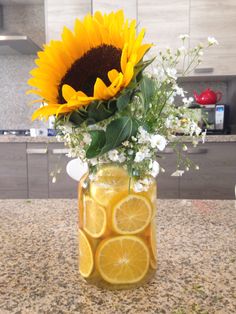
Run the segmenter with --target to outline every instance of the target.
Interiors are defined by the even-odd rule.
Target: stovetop
[[[9,135],[20,136],[30,136],[30,130],[28,129],[16,129],[18,130],[12,129],[0,129],[0,135],[5,135],[5,136]]]

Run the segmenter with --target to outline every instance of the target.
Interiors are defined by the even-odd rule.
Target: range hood
[[[27,54],[35,54],[42,49],[27,36],[28,35],[15,33],[5,31],[3,28],[3,9],[1,5],[0,6],[0,55],[3,54],[12,54],[16,53]]]

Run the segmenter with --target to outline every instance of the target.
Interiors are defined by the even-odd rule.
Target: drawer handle
[[[63,149],[54,149],[53,148],[52,153],[56,155],[61,154],[68,154],[69,153],[69,149],[65,148],[61,148]]]
[[[40,155],[44,154],[47,154],[47,150],[48,152],[47,148],[27,148],[27,154],[31,155],[38,154],[42,154]]]
[[[208,68],[198,68],[194,69],[194,73],[198,73],[200,74],[203,73],[201,74],[208,73],[213,73],[214,69],[215,68],[210,67]]]
[[[190,154],[205,154],[209,151],[208,150],[207,148],[199,148],[195,149],[193,148],[191,149],[192,148],[188,149],[187,153]]]

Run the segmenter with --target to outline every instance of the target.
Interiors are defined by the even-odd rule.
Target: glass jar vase
[[[87,282],[103,287],[111,289],[126,289],[136,287],[141,285],[148,281],[154,274],[157,267],[157,257],[155,224],[156,206],[156,182],[153,178],[145,191],[139,192],[135,192],[133,186],[133,182],[128,175],[127,171],[122,167],[109,164],[100,167],[91,180],[88,174],[84,175],[79,184],[78,196],[79,200],[79,270],[81,275],[85,278]]]

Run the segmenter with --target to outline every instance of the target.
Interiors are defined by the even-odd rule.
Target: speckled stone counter
[[[56,137],[42,137],[18,136],[9,135],[6,136],[0,135],[0,143],[11,142],[19,142],[38,143],[44,143],[57,142],[57,141]],[[236,142],[236,134],[233,134],[229,135],[208,135],[206,138],[206,142]],[[189,137],[185,137],[185,141],[189,141]]]
[[[84,314],[95,313],[107,314],[132,313],[139,314],[143,313],[204,314],[234,314],[236,307],[236,205],[234,201],[176,200],[158,200],[157,230],[159,253],[159,266],[155,278],[148,284],[135,290],[119,291],[108,291],[91,286],[84,282],[78,273],[77,262],[77,205],[75,200],[0,200],[0,313],[34,314],[39,313],[80,313]]]

